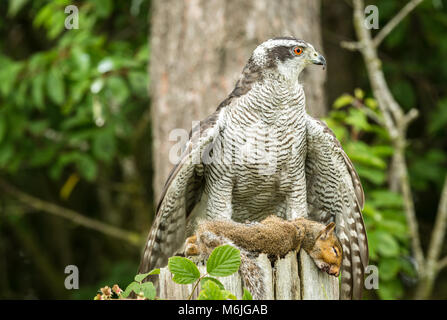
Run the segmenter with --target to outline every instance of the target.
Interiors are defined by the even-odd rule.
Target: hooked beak
[[[323,65],[323,71],[326,67],[326,61],[323,55],[319,54],[317,54],[316,57],[315,57],[310,61],[314,64],[319,65]]]

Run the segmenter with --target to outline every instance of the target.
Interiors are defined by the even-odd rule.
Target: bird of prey
[[[280,37],[265,41],[256,48],[243,70],[233,90],[214,112],[193,129],[179,161],[169,175],[159,202],[154,222],[148,236],[140,266],[139,273],[145,273],[153,268],[165,266],[169,257],[180,251],[186,237],[193,233],[199,219],[231,219],[238,222],[259,221],[272,214],[289,220],[301,217],[307,217],[323,223],[335,222],[337,235],[342,244],[343,252],[340,299],[360,299],[362,294],[364,271],[368,263],[368,246],[362,214],[364,195],[361,183],[353,165],[333,133],[322,121],[313,118],[305,112],[305,96],[299,77],[304,68],[313,64],[326,66],[325,58],[308,42],[291,37]]]

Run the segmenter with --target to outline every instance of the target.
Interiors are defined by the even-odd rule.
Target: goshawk
[[[148,237],[139,272],[144,273],[154,268],[166,265],[168,258],[181,249],[187,235],[192,234],[198,220],[224,218],[240,222],[259,221],[272,214],[291,220],[300,217],[307,217],[323,223],[335,222],[337,235],[343,246],[343,254],[340,299],[360,298],[362,294],[364,271],[368,263],[368,245],[361,211],[364,203],[364,195],[361,183],[353,165],[333,133],[322,121],[313,118],[305,112],[305,96],[299,77],[304,68],[312,64],[326,65],[325,59],[310,43],[291,37],[282,37],[268,40],[257,47],[248,61],[234,89],[218,107],[216,111],[194,128],[177,165],[173,169],[168,178],[159,202],[155,219]]]

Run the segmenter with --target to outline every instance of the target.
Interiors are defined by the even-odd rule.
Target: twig
[[[373,41],[374,46],[377,48],[384,39],[413,9],[420,4],[423,0],[411,0],[386,24],[376,36]]]
[[[411,239],[412,247],[418,265],[421,269],[424,263],[424,257],[420,241],[418,227],[409,180],[405,157],[406,137],[406,129],[410,121],[415,119],[417,113],[413,110],[406,116],[399,105],[395,100],[388,86],[382,69],[382,65],[378,57],[377,50],[372,39],[370,30],[364,27],[364,4],[363,0],[353,0],[354,10],[354,27],[358,39],[359,49],[364,59],[367,69],[369,78],[374,95],[377,100],[384,119],[384,124],[389,134],[395,150],[393,162],[396,166],[403,198],[406,217]]]
[[[353,106],[360,109],[364,112],[365,112],[366,116],[370,118],[370,119],[374,121],[381,126],[384,126],[383,120],[381,119],[379,115],[378,115],[372,110],[365,105],[362,101],[358,99],[354,99],[352,103]]]
[[[444,240],[447,223],[447,176],[446,176],[438,208],[436,219],[434,224],[434,228],[431,237],[427,259],[427,264],[436,264],[441,252],[442,247]],[[438,262],[438,267],[440,263],[442,265],[443,262]]]
[[[140,246],[140,237],[137,233],[126,231],[91,218],[89,218],[73,210],[62,207],[53,203],[48,202],[35,197],[21,191],[2,179],[0,179],[0,189],[9,194],[21,202],[37,210],[40,210],[69,220],[76,224],[89,228],[126,241],[135,246]]]
[[[192,289],[191,293],[190,294],[187,299],[187,300],[191,300],[195,290],[196,290],[197,287],[200,282],[204,277],[208,276],[208,273],[207,273],[203,275],[197,280],[197,281]]]
[[[362,47],[362,46],[359,42],[353,41],[341,41],[340,44],[342,48],[352,51],[359,51]]]
[[[367,69],[369,78],[374,95],[379,103],[379,107],[384,117],[384,124],[390,135],[395,151],[393,158],[393,165],[396,169],[400,190],[403,196],[405,213],[410,235],[412,248],[417,264],[420,280],[415,296],[418,299],[428,298],[431,293],[438,271],[447,266],[447,257],[438,261],[445,235],[447,223],[447,177],[446,177],[431,238],[429,244],[427,258],[424,258],[419,235],[418,224],[415,213],[414,202],[411,190],[405,156],[406,141],[406,134],[408,126],[418,115],[418,111],[414,108],[405,114],[403,110],[395,100],[389,89],[383,73],[382,66],[377,54],[377,47],[382,41],[422,0],[411,0],[379,33],[375,39],[371,39],[371,33],[364,25],[364,0],[353,0],[354,10],[354,26],[359,43],[342,44],[342,46],[360,51],[364,59]]]
[[[428,249],[428,253],[425,267],[421,276],[421,279],[415,293],[415,299],[425,299],[429,298],[433,288],[436,277],[440,270],[447,265],[447,256],[442,260],[438,261],[439,256],[441,251],[447,223],[447,176],[446,176],[435,222]]]
[[[438,274],[443,268],[447,267],[447,256],[442,259],[438,261],[437,270]]]

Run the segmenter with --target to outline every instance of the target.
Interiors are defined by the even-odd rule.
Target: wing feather
[[[139,269],[139,273],[145,273],[155,268],[164,266],[167,262],[169,257],[173,255],[183,245],[186,235],[186,219],[200,199],[203,190],[204,182],[202,157],[205,151],[208,151],[219,132],[219,123],[218,119],[223,109],[219,109],[200,124],[200,128],[195,128],[191,131],[190,138],[181,157],[180,161],[172,170],[163,189],[157,208],[156,216],[149,233],[143,253]]]
[[[306,167],[307,197],[310,218],[326,224],[334,220],[336,224],[336,232],[343,248],[343,255],[340,299],[360,299],[362,295],[364,271],[368,263],[369,253],[366,232],[361,211],[364,204],[364,192],[358,175],[352,163],[333,133],[323,122],[307,116],[307,150]]]

